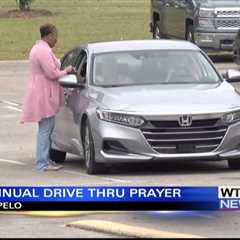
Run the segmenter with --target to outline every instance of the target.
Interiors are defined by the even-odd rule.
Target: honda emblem
[[[182,127],[188,127],[192,125],[192,117],[188,115],[184,115],[180,116],[180,117],[178,121],[179,125]]]

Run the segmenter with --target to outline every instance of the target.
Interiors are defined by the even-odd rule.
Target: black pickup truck
[[[150,30],[153,34],[153,38],[159,39],[162,38],[173,38],[189,40],[197,45],[202,49],[208,52],[215,51],[232,51],[235,37],[237,32],[240,27],[240,0],[151,0],[151,11]]]

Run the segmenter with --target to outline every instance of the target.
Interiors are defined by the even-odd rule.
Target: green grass
[[[11,18],[4,18],[0,19],[0,60],[23,59],[28,59],[29,51],[34,43],[39,39],[39,26],[45,23],[52,23],[57,26],[59,33],[58,45],[53,50],[59,58],[67,51],[73,47],[81,43],[100,41],[127,39],[148,39],[152,37],[149,31],[149,26],[150,0],[35,0],[32,5],[32,9],[43,9],[51,11],[54,15],[50,17],[42,17],[27,19]],[[0,12],[6,12],[17,8],[15,0],[0,0]]]

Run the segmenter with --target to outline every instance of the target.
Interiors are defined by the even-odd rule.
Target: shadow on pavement
[[[182,161],[177,160],[177,161],[173,160],[169,161],[165,160],[166,161],[156,162],[152,161],[147,163],[143,162],[131,163],[126,163],[109,165],[108,168],[107,174],[122,175],[132,174],[133,175],[156,175],[160,174],[161,175],[192,174],[204,174],[223,173],[227,171],[231,171],[227,165],[227,161],[215,162],[217,161],[186,161],[182,160]],[[69,156],[63,165],[68,166],[76,170],[78,169],[85,173],[85,169],[84,160],[77,157]]]

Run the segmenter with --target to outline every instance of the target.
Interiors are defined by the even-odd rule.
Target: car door
[[[72,88],[64,88],[64,92],[65,100],[64,106],[61,107],[60,110],[56,116],[55,121],[55,127],[53,133],[54,142],[57,142],[57,145],[60,145],[61,149],[67,151],[71,150],[71,145],[72,127],[73,117],[71,112],[68,107],[69,101],[69,97],[72,93],[75,90]],[[68,53],[62,58],[61,63],[61,69],[63,69],[70,65],[75,66],[81,51],[81,49],[77,48],[75,48]]]
[[[87,75],[86,77],[87,71],[87,52],[83,49],[80,54],[76,62],[75,67],[77,71],[77,75],[78,81],[84,85],[84,87],[78,88],[74,88],[68,96],[67,103],[66,107],[71,114],[71,125],[69,128],[69,137],[71,140],[72,144],[77,147],[78,151],[81,147],[80,126],[80,121],[82,114],[85,109],[87,102],[88,104],[87,91]]]
[[[67,152],[78,154],[81,154],[81,145],[79,141],[80,139],[80,119],[81,113],[80,115],[81,101],[81,92],[86,92],[85,89],[79,88],[64,88],[65,98],[65,104],[60,110],[56,118],[55,125],[55,132],[57,132],[58,136],[61,140],[60,145],[61,143],[61,148]],[[77,76],[79,81],[83,82],[86,77],[86,69],[84,73],[84,70],[82,69],[87,67],[87,65],[83,63],[87,61],[87,55],[85,50],[78,48],[75,53],[76,53],[75,58],[71,61],[72,65],[76,68],[78,73]],[[70,63],[66,59],[67,63],[63,60],[62,66],[65,67]],[[79,76],[81,72],[82,76]]]

